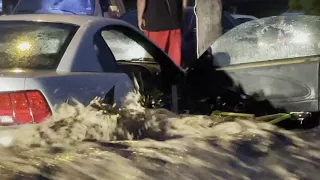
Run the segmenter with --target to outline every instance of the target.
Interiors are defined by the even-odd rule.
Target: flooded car
[[[231,30],[216,41],[211,47],[213,55],[215,59],[216,66],[219,66],[219,70],[226,72],[234,81],[241,85],[247,94],[252,94],[258,92],[271,102],[275,107],[284,109],[287,111],[298,111],[319,112],[319,68],[320,38],[319,34],[320,30],[320,17],[316,16],[310,16],[300,15],[298,16],[280,16],[264,18],[252,21],[242,24]]]

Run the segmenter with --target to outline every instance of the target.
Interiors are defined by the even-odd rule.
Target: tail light
[[[43,121],[47,117],[51,115],[51,111],[48,105],[41,92],[37,91],[20,91],[18,92],[0,93],[0,124],[3,125],[18,124],[35,123],[39,123]]]

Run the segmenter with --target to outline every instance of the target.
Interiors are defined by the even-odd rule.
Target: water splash
[[[72,106],[63,103],[57,110],[57,116],[37,125],[25,125],[17,127],[4,127],[0,129],[0,140],[3,147],[0,148],[0,175],[1,179],[107,179],[144,179],[148,180],[159,179],[173,180],[182,179],[206,180],[217,179],[318,179],[318,170],[320,166],[319,136],[316,129],[306,132],[289,132],[265,123],[257,123],[248,121],[223,119],[213,116],[203,116],[177,115],[164,109],[145,109],[138,102],[140,95],[132,93],[128,96],[122,109],[116,109],[109,105],[101,104],[97,98],[87,107],[82,105]]]

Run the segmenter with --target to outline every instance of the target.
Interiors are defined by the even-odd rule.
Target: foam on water
[[[6,127],[0,128],[0,141],[2,145],[0,149],[0,179],[58,179],[65,180],[70,179],[125,180],[144,179],[148,180],[159,179],[171,180],[184,179],[204,180],[223,179],[318,179],[320,164],[319,138],[318,129],[311,130],[307,132],[289,132],[268,124],[239,120],[231,121],[217,117],[177,115],[163,109],[152,110],[143,108],[138,102],[140,96],[136,94],[130,94],[127,99],[123,109],[118,110],[95,101],[88,107],[63,104],[57,110],[57,116],[37,125],[25,125],[17,127]]]

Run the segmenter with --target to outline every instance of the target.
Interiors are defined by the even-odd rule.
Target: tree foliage
[[[289,6],[290,10],[295,10],[302,11],[306,14],[311,15],[320,15],[320,1],[318,0],[289,0]]]

